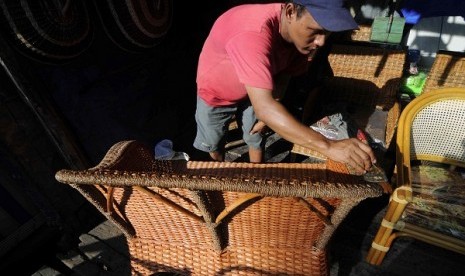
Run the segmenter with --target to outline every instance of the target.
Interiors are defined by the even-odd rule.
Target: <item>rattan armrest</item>
[[[135,141],[126,141],[118,144],[111,149],[104,160],[97,166],[91,169],[79,171],[73,170],[62,170],[56,173],[56,179],[60,182],[69,184],[90,185],[103,185],[119,187],[128,186],[136,186],[170,188],[184,188],[194,190],[219,191],[229,191],[249,193],[257,193],[269,196],[325,197],[331,196],[344,198],[349,197],[376,197],[381,195],[382,190],[378,184],[365,182],[362,177],[348,174],[344,165],[329,161],[323,164],[299,163],[267,163],[261,164],[230,162],[215,162],[172,160],[151,160],[149,151],[141,144]],[[127,164],[127,168],[123,164]]]

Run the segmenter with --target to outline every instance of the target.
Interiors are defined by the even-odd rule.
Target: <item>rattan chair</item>
[[[170,272],[185,275],[329,275],[327,249],[328,243],[334,231],[352,208],[367,197],[379,197],[384,192],[378,184],[364,182],[363,178],[348,174],[344,165],[330,161],[324,164],[286,163],[269,163],[257,164],[233,162],[216,162],[173,160],[154,160],[152,150],[138,141],[123,141],[114,145],[98,165],[87,170],[60,170],[55,177],[60,182],[70,184],[80,192],[126,234],[133,274],[151,275],[156,272]]]
[[[378,132],[377,140],[382,141],[382,146],[384,150],[389,148],[394,135],[400,113],[400,104],[397,97],[406,60],[406,50],[401,48],[361,43],[354,43],[350,44],[334,44],[327,58],[335,76],[328,77],[320,88],[319,106],[344,104],[350,115],[361,129],[365,130],[370,136]],[[321,154],[298,145],[294,144],[290,153],[326,159]],[[379,119],[375,119],[380,129],[373,129],[369,122],[371,116],[376,113]],[[328,114],[318,113],[318,118]]]
[[[398,237],[410,237],[463,254],[465,254],[465,179],[463,175],[465,164],[465,88],[447,88],[432,91],[421,95],[409,103],[403,111],[399,121],[397,136],[397,187],[391,197],[387,210],[380,227],[375,237],[366,259],[371,264],[380,265],[394,240]]]
[[[439,50],[436,55],[435,59],[428,74],[423,88],[421,93],[427,93],[431,91],[435,90],[439,88],[454,87],[465,87],[465,53],[461,52],[455,52],[451,51]]]
[[[340,34],[340,39],[348,41],[357,41],[370,42],[371,29],[371,25],[362,24],[358,26],[358,29],[347,31],[344,33]]]

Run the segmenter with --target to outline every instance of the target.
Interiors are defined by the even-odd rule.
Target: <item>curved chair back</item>
[[[420,96],[407,105],[400,116],[397,138],[397,168],[403,168],[398,174],[398,185],[410,184],[410,173],[411,162],[416,160],[431,161],[465,167],[465,88],[445,88],[436,90],[431,93]]]
[[[317,164],[293,163],[271,163],[257,164],[233,162],[212,162],[173,160],[154,160],[151,149],[136,141],[124,141],[114,145],[97,167],[86,170],[61,170],[55,175],[58,181],[73,185],[106,216],[123,230],[126,235],[131,261],[131,268],[134,274],[151,275],[156,272],[170,272],[185,275],[328,275],[327,246],[334,231],[352,208],[365,198],[380,196],[383,191],[380,185],[363,181],[362,177],[350,175],[343,164],[329,162]]]

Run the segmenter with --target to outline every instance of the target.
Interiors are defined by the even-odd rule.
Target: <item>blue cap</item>
[[[299,4],[306,7],[306,8],[320,26],[327,30],[332,32],[336,32],[355,29],[359,28],[353,17],[348,9],[344,5],[344,0],[294,0],[294,4]]]

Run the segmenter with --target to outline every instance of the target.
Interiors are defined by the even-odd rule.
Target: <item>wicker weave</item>
[[[78,190],[126,234],[133,273],[147,275],[162,271],[176,272],[185,275],[328,275],[327,245],[334,231],[350,210],[364,198],[381,196],[382,188],[376,184],[364,182],[362,178],[348,174],[345,165],[332,162],[323,164],[285,163],[253,164],[249,163],[182,161],[155,161],[150,149],[135,141],[123,141],[113,146],[98,166],[84,171],[61,170],[55,175],[59,182],[70,184]]]
[[[370,41],[371,30],[371,26],[369,25],[359,25],[359,28],[351,32],[350,35],[351,40],[356,41],[363,41],[367,42]]]
[[[378,109],[387,111],[385,135],[385,140],[386,148],[389,148],[395,132],[397,121],[400,115],[400,105],[397,99],[397,95],[406,61],[406,51],[402,49],[380,47],[363,44],[352,44],[348,45],[338,44],[334,44],[328,57],[328,59],[335,77],[330,77],[323,86],[324,95],[323,104],[344,102],[351,106],[360,114],[353,114],[361,128],[365,127],[363,120],[366,114],[371,114],[373,110]],[[294,145],[291,152],[308,156],[320,157],[320,154],[299,145]]]
[[[397,137],[397,183],[399,187],[393,193],[386,212],[367,256],[367,261],[372,264],[380,265],[393,242],[397,237],[407,236],[460,253],[465,255],[465,208],[463,202],[465,191],[465,181],[462,174],[465,167],[465,150],[463,144],[465,137],[465,88],[445,88],[421,95],[409,103],[403,111],[399,121],[399,127]]]
[[[431,91],[439,88],[452,87],[465,87],[465,53],[456,52],[440,50],[437,54],[435,58],[434,62],[427,77],[425,84],[423,88],[422,93],[427,93]]]

